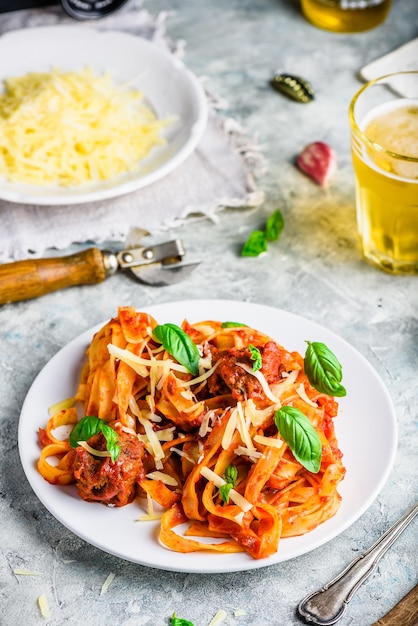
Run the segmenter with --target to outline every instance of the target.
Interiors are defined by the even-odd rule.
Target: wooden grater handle
[[[90,248],[84,251],[66,257],[26,260],[0,265],[0,304],[4,304],[38,297],[59,289],[77,285],[100,283],[111,273],[106,266],[104,254],[97,248]]]
[[[407,595],[402,598],[396,606],[387,614],[376,622],[373,626],[416,626],[418,623],[418,586],[415,586]]]

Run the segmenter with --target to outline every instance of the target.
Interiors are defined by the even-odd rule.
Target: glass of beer
[[[392,0],[301,0],[302,13],[314,26],[331,31],[343,33],[348,33],[365,31],[375,27],[382,23],[386,18],[389,12]]]
[[[352,155],[355,178],[357,219],[359,234],[364,257],[380,268],[388,272],[402,274],[418,274],[418,70],[388,75],[368,82],[356,93],[349,107]]]

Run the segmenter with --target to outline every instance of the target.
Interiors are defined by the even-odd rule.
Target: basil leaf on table
[[[106,440],[106,446],[112,461],[115,462],[120,453],[120,447],[118,443],[118,435],[116,431],[105,422],[97,417],[93,416],[86,416],[80,420],[71,431],[69,439],[70,446],[74,448],[77,447],[80,441],[86,441],[98,433],[102,432]]]
[[[284,219],[282,214],[278,208],[271,214],[267,220],[265,230],[265,236],[268,241],[277,241],[284,227]]]
[[[156,326],[153,330],[153,334],[157,340],[161,342],[166,351],[174,357],[178,362],[189,370],[194,376],[198,376],[200,356],[197,346],[187,334],[178,326],[171,323]]]
[[[250,234],[243,247],[241,252],[241,256],[255,257],[267,251],[267,242],[266,237],[264,231],[258,230],[253,230]]]
[[[322,456],[322,445],[318,434],[309,420],[299,409],[289,406],[284,406],[275,412],[274,420],[280,434],[291,450],[297,461],[310,472],[317,473],[320,468]]]
[[[304,358],[304,368],[310,382],[313,387],[322,393],[333,396],[342,397],[346,395],[346,390],[341,383],[342,379],[342,367],[335,355],[324,343],[307,341],[308,346]]]
[[[268,218],[264,230],[255,230],[251,232],[242,249],[241,256],[250,256],[255,257],[267,251],[269,242],[277,241],[285,225],[283,216],[280,210],[276,209]]]
[[[170,625],[171,626],[194,626],[193,623],[188,620],[176,617],[177,616],[174,612],[171,618]]]

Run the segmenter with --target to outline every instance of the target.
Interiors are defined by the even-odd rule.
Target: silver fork
[[[373,572],[382,557],[415,517],[418,512],[418,502],[413,508],[402,515],[397,522],[390,527],[370,548],[355,559],[335,578],[319,590],[310,594],[300,602],[297,609],[298,613],[306,622],[321,626],[331,626],[341,619],[352,597]]]

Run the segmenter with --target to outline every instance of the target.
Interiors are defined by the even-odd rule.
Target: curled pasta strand
[[[45,479],[51,484],[66,485],[73,483],[74,479],[73,473],[70,467],[65,467],[65,459],[70,452],[71,449],[68,443],[64,442],[58,443],[53,443],[45,446],[42,450],[37,465],[38,470]],[[55,466],[50,464],[47,460],[52,457],[57,457],[60,459],[59,464]]]

